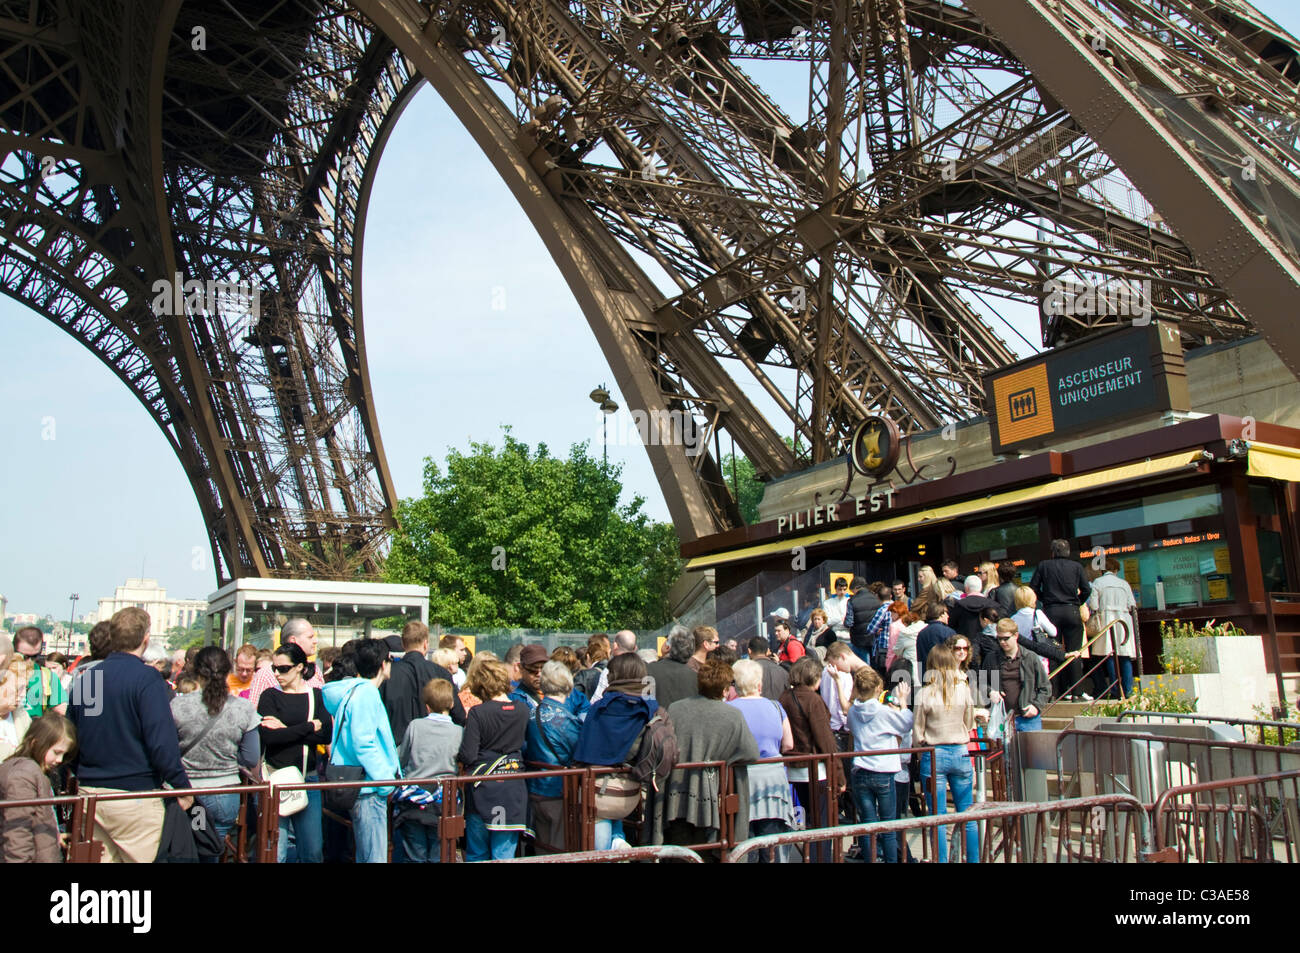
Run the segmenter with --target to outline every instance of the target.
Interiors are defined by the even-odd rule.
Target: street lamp
[[[79,598],[79,594],[73,592],[70,596],[71,605],[67,641],[64,649],[71,652],[71,646],[73,630],[73,626],[75,618],[75,605]]]
[[[618,411],[619,407],[618,403],[612,400],[608,391],[603,384],[589,394],[590,399],[597,404],[603,414],[602,425],[603,466],[606,470],[608,463],[607,454],[607,417]]]

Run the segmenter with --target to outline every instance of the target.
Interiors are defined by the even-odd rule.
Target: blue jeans
[[[1105,667],[1107,685],[1111,685],[1115,681],[1116,675],[1115,659],[1118,657],[1119,661],[1120,684],[1126,697],[1132,693],[1133,685],[1133,659],[1127,656],[1117,656],[1111,655],[1106,658]],[[1107,692],[1107,697],[1115,697],[1113,686]]]
[[[1042,718],[1040,714],[1030,718],[1015,716],[1015,728],[1017,732],[1042,731]]]
[[[503,831],[489,830],[486,825],[486,821],[471,809],[466,815],[466,846],[465,859],[469,862],[512,859],[515,855],[519,835],[519,831]]]
[[[386,793],[359,796],[351,811],[355,844],[355,862],[359,864],[366,863],[388,863],[388,798]]]
[[[897,816],[897,805],[892,772],[878,772],[855,767],[852,771],[852,791],[858,811],[859,823],[896,820]],[[882,845],[883,860],[887,863],[897,863],[897,832],[878,835]],[[859,843],[864,861],[869,861],[872,856],[867,836],[860,838]]]
[[[594,832],[594,850],[608,850],[613,849],[612,842],[614,838],[624,838],[623,820],[598,819],[595,823]]]
[[[962,812],[970,808],[973,801],[973,770],[970,757],[965,744],[937,745],[934,759],[936,764],[935,777],[937,803],[930,797],[928,784],[926,788],[931,813],[943,814],[947,812],[947,790],[951,788],[956,812]],[[976,822],[966,822],[965,830],[967,862],[974,863],[979,860],[979,837]],[[942,826],[939,830],[938,863],[948,863],[947,829]],[[921,755],[921,777],[927,779],[931,776],[931,760],[929,751]]]
[[[404,849],[404,856],[401,862],[410,863],[440,863],[441,845],[438,824],[426,824],[415,821],[408,821],[397,828],[397,839]]]
[[[301,811],[287,817],[281,816],[279,820],[279,835],[277,845],[277,863],[286,863],[289,847],[289,836],[292,832],[296,863],[321,863],[323,854],[322,817],[321,795],[319,790],[308,790],[308,805]],[[312,777],[307,780],[317,780]]]
[[[196,802],[204,809],[206,822],[213,831],[224,849],[225,839],[238,817],[240,795],[233,794],[196,795]],[[203,862],[212,863],[219,863],[220,857],[202,858]]]

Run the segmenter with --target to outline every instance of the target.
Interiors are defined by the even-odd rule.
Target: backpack
[[[598,685],[604,669],[597,664],[574,674],[574,681],[575,687],[580,688],[588,699],[592,698]]]
[[[624,766],[629,769],[630,776],[642,784],[649,784],[658,792],[658,778],[668,778],[678,763],[680,754],[674,728],[666,710],[661,706],[638,734],[631,746],[625,759]]]

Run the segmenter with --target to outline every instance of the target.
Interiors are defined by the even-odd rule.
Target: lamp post
[[[599,408],[603,414],[602,425],[603,468],[607,470],[608,461],[607,456],[607,422],[608,416],[613,414],[619,409],[619,405],[611,399],[609,392],[603,384],[591,392],[589,397]]]
[[[70,652],[73,633],[73,626],[75,618],[75,605],[79,598],[79,594],[73,592],[70,596],[71,605],[68,632],[65,647],[65,651]]]

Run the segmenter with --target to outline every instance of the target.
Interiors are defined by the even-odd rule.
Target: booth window
[[[1132,588],[1142,608],[1158,608],[1156,582],[1163,582],[1165,608],[1206,605],[1212,603],[1232,601],[1234,597],[1229,548],[1222,538],[1197,543],[1181,543],[1171,538],[1134,555],[1120,557],[1122,575]]]
[[[1078,537],[1124,531],[1204,517],[1218,516],[1221,512],[1221,502],[1218,487],[1193,487],[1170,492],[1149,495],[1106,506],[1078,510],[1073,513],[1073,536]]]

